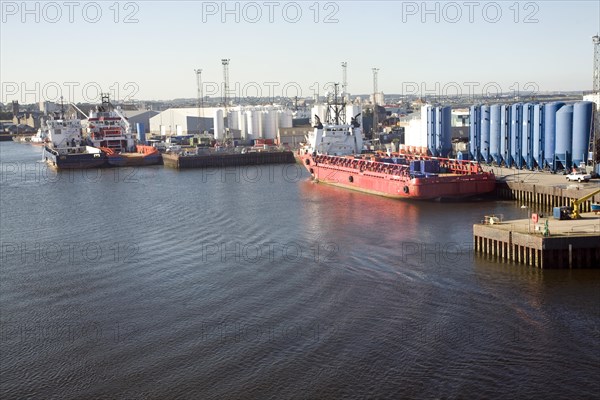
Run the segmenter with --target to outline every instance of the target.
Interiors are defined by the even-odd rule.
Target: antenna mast
[[[201,125],[202,117],[203,100],[202,85],[201,77],[202,69],[195,69],[197,84],[197,96],[198,118],[198,133],[202,133]]]

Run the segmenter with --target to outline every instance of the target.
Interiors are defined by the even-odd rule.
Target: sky
[[[196,69],[202,69],[203,95],[220,96],[223,79],[222,59],[229,59],[230,97],[310,96],[316,91],[323,95],[329,88],[328,82],[342,82],[342,62],[347,62],[348,93],[353,94],[373,93],[373,68],[378,68],[378,89],[389,94],[475,94],[499,92],[592,90],[593,51],[592,36],[600,33],[600,1],[468,1],[446,2],[396,1],[311,1],[238,2],[206,1],[111,1],[1,2],[0,59],[1,102],[33,103],[42,100],[57,100],[61,95],[68,101],[99,102],[99,91],[108,92],[117,100],[162,100],[197,97]]]

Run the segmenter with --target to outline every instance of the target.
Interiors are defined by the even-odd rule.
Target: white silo
[[[346,124],[350,124],[352,120],[357,114],[362,113],[362,108],[359,104],[347,104],[346,107]],[[362,120],[362,114],[358,117],[360,123]]]
[[[252,108],[245,112],[246,116],[247,130],[247,139],[254,139],[259,138],[259,120],[260,118],[256,109]]]
[[[278,116],[279,128],[291,128],[293,125],[293,114],[291,110],[287,109],[285,110],[279,110],[278,112]]]
[[[179,136],[183,136],[183,127],[180,125],[176,125],[176,135]]]
[[[224,116],[223,110],[220,109],[216,111],[214,119],[214,136],[216,140],[220,140],[224,138],[224,123],[223,114]]]
[[[241,134],[241,136],[244,140],[247,136],[247,133],[246,114],[244,109],[240,107],[236,112],[237,114],[238,124]]]
[[[257,109],[258,129],[258,134],[257,138],[262,138],[266,137],[264,132],[266,123],[265,121],[266,117],[266,113],[264,110],[260,109],[258,111]]]
[[[263,112],[264,117],[263,134],[265,139],[275,139],[277,132],[277,111],[274,109],[268,109]]]
[[[232,110],[228,111],[228,124],[229,128],[238,130],[239,128],[238,114],[237,110]]]
[[[326,123],[325,118],[327,106],[322,104],[317,104],[312,107],[311,118],[310,116],[312,125],[315,125],[316,123],[315,119],[315,115],[319,116],[321,123]]]

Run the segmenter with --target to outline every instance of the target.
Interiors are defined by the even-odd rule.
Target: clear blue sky
[[[462,2],[368,2],[364,1],[304,2],[275,1],[271,2],[173,2],[151,1],[123,2],[79,2],[71,9],[61,1],[54,3],[27,3],[28,14],[20,1],[3,1],[0,40],[0,69],[3,92],[1,101],[16,99],[29,102],[45,96],[54,97],[58,86],[67,97],[70,84],[76,101],[92,99],[98,86],[123,98],[135,91],[135,99],[169,99],[196,96],[195,68],[203,68],[202,81],[222,83],[221,58],[230,58],[230,83],[243,95],[255,95],[257,86],[265,96],[272,84],[275,94],[282,94],[282,87],[299,85],[302,95],[310,95],[315,82],[322,88],[326,82],[341,80],[341,61],[348,61],[349,92],[354,94],[372,92],[372,67],[379,67],[379,89],[387,93],[415,92],[415,84],[429,91],[468,92],[472,86],[477,93],[486,85],[506,91],[522,88],[529,82],[540,91],[592,89],[592,36],[600,31],[600,1],[582,1],[493,2],[479,1],[470,6]],[[26,95],[23,89],[31,90],[34,94]],[[85,84],[89,93],[82,93]]]

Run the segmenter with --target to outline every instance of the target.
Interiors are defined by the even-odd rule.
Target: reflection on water
[[[0,142],[3,171],[0,191],[2,259],[0,273],[2,398],[290,398],[465,398],[566,397],[591,398],[598,395],[600,303],[600,271],[542,271],[508,263],[500,264],[472,254],[471,226],[488,214],[504,214],[506,218],[520,217],[522,210],[511,202],[446,203],[398,201],[310,182],[302,167],[264,166],[256,170],[199,170],[177,171],[161,168],[104,171],[93,179],[77,174],[56,180],[23,178],[21,172],[40,159],[35,147]],[[300,179],[284,168],[298,168]]]

